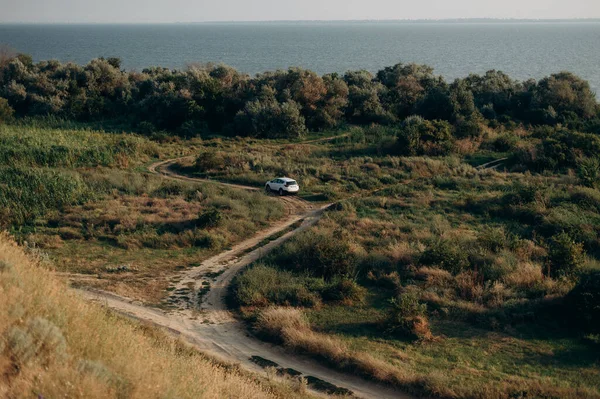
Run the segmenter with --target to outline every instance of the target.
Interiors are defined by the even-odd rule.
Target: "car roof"
[[[280,177],[276,179],[280,179],[286,182],[290,182],[295,180],[287,177]]]

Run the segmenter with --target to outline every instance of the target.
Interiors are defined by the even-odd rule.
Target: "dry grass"
[[[49,272],[41,267],[3,233],[0,237],[0,350],[0,397],[19,398],[30,397],[111,398],[286,398],[307,396],[285,387],[251,377],[233,367],[219,364],[203,356],[175,339],[168,338],[152,329],[129,322],[99,307],[85,302]]]
[[[333,336],[313,331],[300,309],[292,308],[270,307],[263,310],[258,317],[255,327],[256,331],[275,340],[283,342],[285,346],[298,352],[308,354],[324,360],[330,366],[354,373],[367,378],[397,386],[410,391],[422,393],[421,387],[427,382],[412,372],[406,371],[367,353],[351,350],[345,342]]]
[[[412,351],[409,355],[395,349],[397,361],[382,360],[363,350],[354,350],[343,340],[335,336],[313,331],[301,311],[295,308],[284,308],[270,307],[261,312],[255,325],[257,331],[283,342],[285,346],[298,352],[310,355],[325,362],[330,366],[370,379],[394,386],[417,395],[448,398],[492,398],[507,399],[521,396],[547,398],[600,398],[599,394],[591,388],[581,387],[558,386],[543,378],[533,379],[509,375],[504,375],[505,380],[494,384],[482,382],[474,386],[455,384],[455,373],[470,373],[473,378],[481,378],[480,371],[461,364],[454,364],[455,369],[435,370],[425,373],[416,369]]]

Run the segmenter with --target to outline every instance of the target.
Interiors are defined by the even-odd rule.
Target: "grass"
[[[303,144],[282,143],[245,139],[238,140],[215,140],[205,141],[202,148],[198,152],[196,161],[182,160],[176,167],[182,172],[190,175],[259,187],[263,187],[266,181],[278,176],[292,176],[300,182],[301,186],[300,196],[309,200],[329,200],[366,190],[377,188],[405,177],[397,172],[391,167],[382,169],[372,161],[383,157],[366,144],[354,144],[335,141]],[[354,152],[360,156],[349,156]]]
[[[0,309],[0,394],[7,397],[27,397],[31,396],[56,397],[60,396],[94,398],[162,398],[166,397],[203,398],[235,397],[240,398],[304,398],[307,394],[293,391],[288,387],[247,375],[235,367],[218,363],[200,354],[188,346],[149,327],[123,319],[98,306],[86,303],[29,255],[6,235],[0,235],[0,300],[3,305]]]
[[[243,287],[238,305],[249,322],[257,328],[258,335],[319,359],[328,365],[396,386],[417,394],[455,398],[562,397],[600,397],[598,366],[600,352],[596,342],[585,337],[585,332],[573,328],[570,311],[562,305],[562,300],[577,281],[577,274],[598,267],[598,243],[596,191],[583,188],[569,175],[546,176],[479,170],[449,159],[404,158],[398,161],[399,169],[408,176],[404,184],[391,185],[373,194],[346,199],[329,211],[317,226],[291,240],[238,278]],[[356,256],[354,282],[367,293],[360,301],[325,300],[321,295],[328,279],[315,284],[327,262],[313,255],[322,250],[322,237],[331,237],[347,245],[346,253]],[[419,340],[388,328],[389,299],[408,292],[427,306],[426,318],[433,336]],[[576,267],[576,275],[552,278],[546,276],[548,261],[558,253]],[[549,251],[558,242],[555,235],[563,231],[582,245],[587,257],[571,256],[569,250],[578,251],[581,246],[569,244],[559,251]],[[305,297],[316,296],[322,300],[308,305],[282,299],[299,292]],[[283,315],[274,314],[271,306],[291,306],[282,310]],[[312,261],[298,267],[304,257]]]
[[[19,125],[0,125],[0,163],[5,164],[9,163],[15,166],[60,167],[111,166],[125,167],[142,162],[150,158],[155,158],[165,152],[165,148],[160,148],[157,144],[139,136],[128,134],[110,134],[85,130],[70,130],[43,128]]]
[[[178,169],[188,174],[260,187],[274,176],[289,175],[301,182],[302,197],[337,202],[314,227],[292,238],[235,279],[232,298],[258,335],[314,357],[331,366],[423,395],[454,398],[571,397],[600,397],[597,340],[576,328],[564,299],[584,271],[600,268],[600,195],[594,187],[585,187],[573,171],[533,173],[527,168],[542,165],[531,160],[519,164],[518,154],[493,150],[499,135],[490,129],[483,138],[457,140],[454,156],[440,157],[396,157],[389,132],[351,129],[349,136],[316,143],[291,143],[242,139],[219,139],[185,142],[175,140],[162,146],[141,137],[85,131],[37,130],[36,126],[18,126],[18,134],[3,130],[5,147],[16,153],[19,165],[0,165],[0,201],[1,220],[30,251],[45,251],[58,270],[75,274],[74,284],[99,287],[158,305],[177,279],[172,276],[285,216],[281,202],[273,196],[205,184],[175,182],[144,172],[151,158],[195,154],[197,160],[180,162]],[[55,329],[34,319],[20,323],[11,340],[33,340],[38,330],[56,336],[53,348],[63,347]],[[508,155],[507,171],[477,169],[474,165]],[[520,132],[525,148],[540,140]],[[186,290],[176,293],[181,299],[190,295]]]
[[[59,271],[89,275],[74,279],[76,284],[112,290],[156,304],[160,303],[171,276],[181,265],[185,268],[228,247],[284,216],[284,208],[280,201],[265,195],[206,184],[192,184],[173,181],[148,173],[144,166],[157,157],[178,156],[192,150],[197,143],[193,140],[184,144],[176,141],[160,145],[144,137],[128,134],[97,132],[70,126],[67,130],[38,124],[37,120],[26,124],[0,126],[0,228],[6,228],[22,243],[44,250],[56,262]],[[217,222],[209,226],[202,224],[201,215],[206,212],[219,215]]]

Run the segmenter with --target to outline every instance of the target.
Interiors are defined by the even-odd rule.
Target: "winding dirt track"
[[[286,206],[288,217],[226,251],[206,260],[199,266],[183,272],[168,301],[175,310],[169,311],[144,306],[142,303],[102,291],[81,291],[84,297],[98,302],[136,319],[148,321],[182,337],[202,351],[226,361],[240,364],[243,368],[264,374],[263,369],[249,359],[253,356],[258,356],[276,363],[281,367],[294,369],[306,376],[313,376],[337,386],[351,390],[356,396],[368,399],[409,398],[406,394],[361,378],[329,369],[310,359],[287,352],[282,348],[265,343],[250,336],[244,326],[228,311],[225,301],[227,289],[234,276],[241,270],[298,233],[317,223],[328,205],[317,207],[296,197],[281,197]],[[177,175],[170,167],[182,158],[154,163],[149,168],[150,172],[160,174],[170,179],[192,182],[209,182],[247,190],[260,190],[256,188]],[[261,246],[263,241],[275,234],[281,236]]]

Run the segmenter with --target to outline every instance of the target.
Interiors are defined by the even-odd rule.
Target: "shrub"
[[[600,333],[600,271],[594,271],[581,276],[579,281],[572,291],[566,296],[565,301],[566,308],[565,311],[572,315],[576,321],[585,331],[593,333]]]
[[[502,152],[506,152],[514,150],[516,148],[519,141],[519,137],[515,134],[506,133],[499,136],[494,140],[492,144],[492,148],[496,151]]]
[[[293,270],[297,272],[304,272],[317,277],[324,277],[327,281],[336,278],[353,278],[360,260],[349,239],[329,232],[307,232],[297,236],[294,240],[287,243],[271,257],[272,261],[280,267]]]
[[[450,124],[445,121],[431,121],[425,120],[419,116],[410,116],[402,124],[398,136],[396,145],[399,153],[403,155],[447,155],[450,151],[452,147],[452,129]]]
[[[233,293],[235,301],[241,306],[260,306],[262,307],[271,305],[294,306],[313,307],[318,306],[321,302],[320,296],[316,293],[311,291],[307,286],[311,281],[302,277],[297,277],[286,271],[280,271],[272,267],[269,267],[262,264],[257,264],[245,272],[234,281],[233,286]],[[316,285],[319,283],[314,281],[312,283]]]
[[[345,302],[347,304],[364,302],[366,294],[366,289],[362,287],[352,280],[344,279],[337,279],[337,280],[329,284],[324,290],[322,295],[324,300]]]
[[[19,366],[27,364],[34,361],[38,361],[45,366],[53,362],[63,360],[66,356],[66,342],[62,333],[59,328],[49,321],[40,317],[36,317],[28,322],[24,328],[20,327],[14,327],[9,330],[7,334],[7,348],[10,352],[12,360]]]
[[[255,324],[255,331],[260,335],[270,340],[273,340],[277,342],[282,342],[285,330],[305,331],[310,330],[310,326],[307,320],[304,316],[301,310],[287,307],[270,307],[260,312]]]
[[[540,171],[548,170],[559,171],[569,168],[577,168],[581,158],[595,158],[600,151],[600,137],[594,134],[582,133],[568,130],[564,128],[556,128],[537,145],[534,152],[529,155],[529,159],[523,161],[535,170]],[[593,173],[593,162],[588,165]]]
[[[222,154],[218,152],[212,151],[204,151],[198,155],[195,161],[195,168],[200,171],[204,172],[214,170],[218,170],[222,169],[225,165],[225,160]]]
[[[456,137],[461,138],[475,138],[480,137],[482,133],[482,129],[480,123],[475,119],[460,119],[456,122],[455,129],[455,133]]]
[[[577,204],[580,208],[593,211],[593,212],[600,213],[600,191],[590,188],[579,187],[571,193],[571,201]]]
[[[156,128],[151,122],[145,121],[143,121],[138,124],[138,132],[145,135],[151,135],[155,133],[156,132]]]
[[[432,242],[423,253],[420,258],[420,263],[429,266],[437,266],[452,273],[457,274],[469,267],[469,263],[468,254],[456,244],[444,239],[437,239]]]
[[[5,123],[13,118],[14,111],[10,106],[8,102],[5,98],[0,97],[0,124]]]
[[[165,198],[165,197],[172,196],[180,195],[184,193],[186,189],[185,183],[178,181],[168,180],[164,180],[157,189],[152,192],[152,196],[153,195]]]
[[[487,227],[482,232],[478,237],[478,241],[481,246],[493,252],[497,252],[507,247],[509,242],[508,238],[506,233],[502,227],[497,228]]]
[[[7,272],[11,270],[12,268],[12,264],[11,264],[6,261],[0,261],[0,273],[5,272]]]
[[[420,303],[418,297],[415,293],[404,293],[390,300],[390,307],[387,312],[386,322],[388,331],[420,339],[429,339],[433,337],[429,328],[426,312],[427,308],[425,304]]]
[[[583,263],[585,259],[584,255],[583,244],[574,241],[569,234],[563,232],[552,237],[550,244],[547,265],[548,269],[547,274],[552,277],[556,277],[571,276]]]
[[[577,174],[581,181],[584,186],[593,188],[597,186],[600,181],[600,161],[596,158],[582,158],[577,163]]]
[[[219,225],[222,220],[223,216],[219,210],[215,208],[211,208],[200,213],[198,218],[196,221],[196,226],[202,228],[206,228],[215,227]]]

